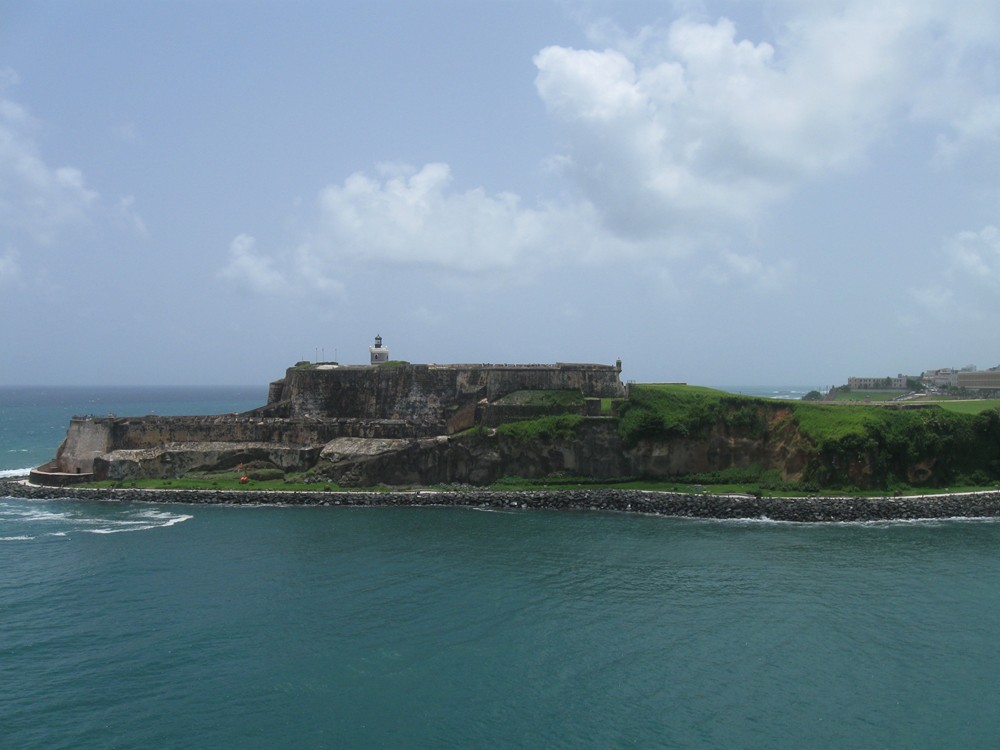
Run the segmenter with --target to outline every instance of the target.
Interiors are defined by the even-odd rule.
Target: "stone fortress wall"
[[[271,384],[268,405],[261,412],[286,417],[335,416],[344,418],[401,420],[426,426],[436,434],[450,434],[476,425],[476,406],[497,400],[513,392],[532,390],[573,390],[593,398],[622,398],[626,394],[620,379],[620,366],[558,363],[551,365],[401,365],[367,367],[323,365],[289,368],[284,379]]]
[[[503,411],[490,407],[490,402],[517,391],[544,390],[577,390],[586,398],[622,398],[626,392],[620,380],[620,364],[484,365],[420,365],[390,363],[370,366],[342,366],[331,364],[301,364],[288,369],[284,378],[270,384],[267,405],[245,414],[177,417],[74,418],[54,460],[33,474],[37,482],[70,483],[75,479],[116,478],[155,471],[158,475],[179,476],[188,470],[235,464],[249,458],[269,461],[286,469],[304,470],[314,464],[323,446],[339,439],[409,441],[450,435],[480,424],[495,426],[499,414],[509,414],[509,418],[530,418],[547,411],[545,407]]]

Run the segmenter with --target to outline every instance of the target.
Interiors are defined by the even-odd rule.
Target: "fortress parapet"
[[[518,391],[559,390],[579,391],[584,398],[622,398],[625,394],[617,366],[567,363],[520,365],[475,364],[421,365],[390,363],[378,366],[298,366],[289,368],[284,379],[271,384],[268,407],[261,411],[289,417],[333,417],[363,419],[399,419],[423,425],[442,434],[473,427],[476,406],[483,401],[492,402]]]

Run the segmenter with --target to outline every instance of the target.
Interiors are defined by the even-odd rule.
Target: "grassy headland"
[[[816,490],[826,488],[905,489],[909,487],[991,486],[1000,481],[1000,414],[995,401],[963,402],[955,409],[956,402],[918,404],[919,408],[910,408],[772,400],[734,395],[712,389],[677,385],[641,385],[632,387],[631,398],[621,406],[620,431],[627,445],[645,439],[695,438],[720,428],[767,441],[792,422],[809,446],[809,463],[797,487]],[[702,477],[703,481],[724,480],[719,474],[740,472],[729,470]],[[764,484],[774,484],[765,467],[757,470]]]
[[[760,459],[704,461],[696,471],[602,482],[567,475],[533,479],[506,476],[491,485],[497,489],[536,489],[602,487],[680,491],[740,492],[767,495],[836,494],[906,494],[917,492],[996,488],[1000,483],[1000,401],[950,401],[939,404],[856,404],[789,401],[737,395],[709,388],[674,384],[633,384],[629,399],[617,402],[617,429],[625,451],[643,450],[643,446],[658,445],[668,452],[700,442],[704,447],[739,443],[760,447]],[[340,490],[336,484],[308,474],[285,474],[278,469],[258,467],[241,483],[242,471],[195,472],[179,479],[129,480],[100,486],[224,490]],[[579,438],[585,418],[575,412],[510,422],[496,428],[497,436],[527,444],[565,444]],[[511,393],[507,405],[578,408],[583,398],[573,391]],[[790,470],[787,456],[794,454],[798,463]],[[483,427],[468,431],[482,433]]]

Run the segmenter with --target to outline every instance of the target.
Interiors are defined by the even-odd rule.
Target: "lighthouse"
[[[370,353],[370,361],[371,365],[387,362],[389,358],[389,351],[387,347],[383,346],[381,335],[377,335],[373,346],[369,347]]]

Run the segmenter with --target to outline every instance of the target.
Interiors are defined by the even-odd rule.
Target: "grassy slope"
[[[849,484],[847,467],[867,467],[872,483],[885,488],[903,486],[911,467],[922,463],[934,469],[926,481],[939,484],[986,484],[1000,480],[1000,417],[992,402],[979,402],[983,411],[965,413],[936,406],[912,410],[871,406],[784,401],[738,396],[711,389],[676,385],[640,385],[632,387],[632,400],[622,408],[621,431],[627,445],[644,438],[659,439],[695,437],[717,424],[743,428],[743,434],[766,433],[765,415],[768,409],[790,409],[801,431],[816,448],[816,460],[809,478],[812,486],[832,486]],[[725,480],[727,472],[719,472],[705,479]],[[749,479],[730,471],[731,478],[742,481]]]
[[[530,406],[557,406],[561,407],[580,406],[584,403],[584,395],[578,390],[523,390],[510,393],[494,402],[499,405]]]
[[[948,400],[937,402],[940,407],[945,410],[959,413],[972,414],[977,414],[989,410],[996,410],[1000,409],[1000,399],[980,399],[976,400]]]

